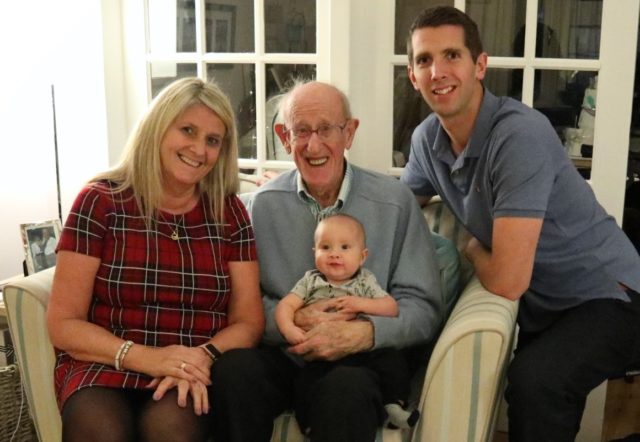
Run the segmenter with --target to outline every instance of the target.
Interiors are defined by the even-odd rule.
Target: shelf
[[[578,168],[586,169],[590,169],[591,167],[592,160],[591,158],[587,158],[580,156],[575,156],[571,155],[570,158],[574,165]]]

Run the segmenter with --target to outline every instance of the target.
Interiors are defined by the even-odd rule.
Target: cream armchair
[[[505,373],[512,349],[517,309],[517,304],[487,292],[472,274],[469,265],[463,259],[462,266],[463,289],[439,337],[429,360],[418,404],[421,411],[421,419],[411,433],[398,430],[380,429],[377,440],[392,441],[491,441],[505,379]],[[56,442],[61,440],[61,424],[53,389],[54,352],[49,342],[45,321],[45,314],[54,272],[53,268],[39,272],[5,287],[4,294],[12,336],[32,416],[41,442]],[[431,229],[452,240],[460,250],[466,242],[468,235],[442,203],[435,200],[424,211]],[[285,414],[276,419],[272,441],[304,441],[292,415]],[[248,190],[246,182],[242,190]]]

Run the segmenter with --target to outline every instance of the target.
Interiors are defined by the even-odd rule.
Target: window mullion
[[[206,51],[206,34],[205,30],[206,24],[206,13],[205,0],[196,0],[195,5],[196,27],[195,26],[196,36],[196,50],[197,58],[196,56],[197,74],[199,78],[206,78],[206,64],[203,60],[202,56]]]
[[[264,59],[265,53],[264,0],[254,0],[254,14],[255,19],[254,26],[255,58],[255,79],[256,132],[256,155],[258,166],[256,173],[260,176],[264,170],[264,164],[266,160],[266,140],[265,121],[266,85],[265,64]]]
[[[522,94],[522,102],[533,107],[534,97],[534,81],[535,69],[532,67],[535,60],[536,36],[538,21],[537,17],[538,11],[538,0],[528,0],[526,7],[524,56],[525,66],[523,71]]]

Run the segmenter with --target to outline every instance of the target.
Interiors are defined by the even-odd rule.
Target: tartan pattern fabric
[[[162,211],[148,228],[130,190],[115,194],[112,183],[102,181],[87,185],[76,198],[64,227],[58,248],[100,258],[101,262],[95,279],[93,296],[88,315],[89,321],[103,327],[119,337],[140,344],[159,347],[176,344],[188,346],[199,346],[228,324],[226,313],[231,287],[228,265],[229,261],[249,261],[257,259],[252,226],[246,211],[237,196],[226,197],[223,224],[215,223],[204,197],[192,211],[182,215],[172,215]],[[55,386],[60,409],[72,393],[86,386],[103,386],[133,388],[142,388],[152,379],[140,373],[116,370],[109,365],[78,361],[58,350],[55,372]],[[178,239],[171,239],[174,232],[178,233]]]

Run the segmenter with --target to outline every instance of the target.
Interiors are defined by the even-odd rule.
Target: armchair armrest
[[[504,385],[506,368],[509,362],[512,348],[518,304],[488,292],[474,276],[465,288],[444,327],[430,358],[419,404],[422,415],[413,437],[413,441],[442,441],[449,440],[490,441],[493,435],[499,400]]]
[[[40,442],[59,442],[61,438],[61,421],[54,392],[53,371],[55,360],[54,351],[49,339],[45,316],[55,269],[50,268],[8,284],[3,290],[3,296],[7,310],[8,320],[14,344],[16,355],[31,413]]]

